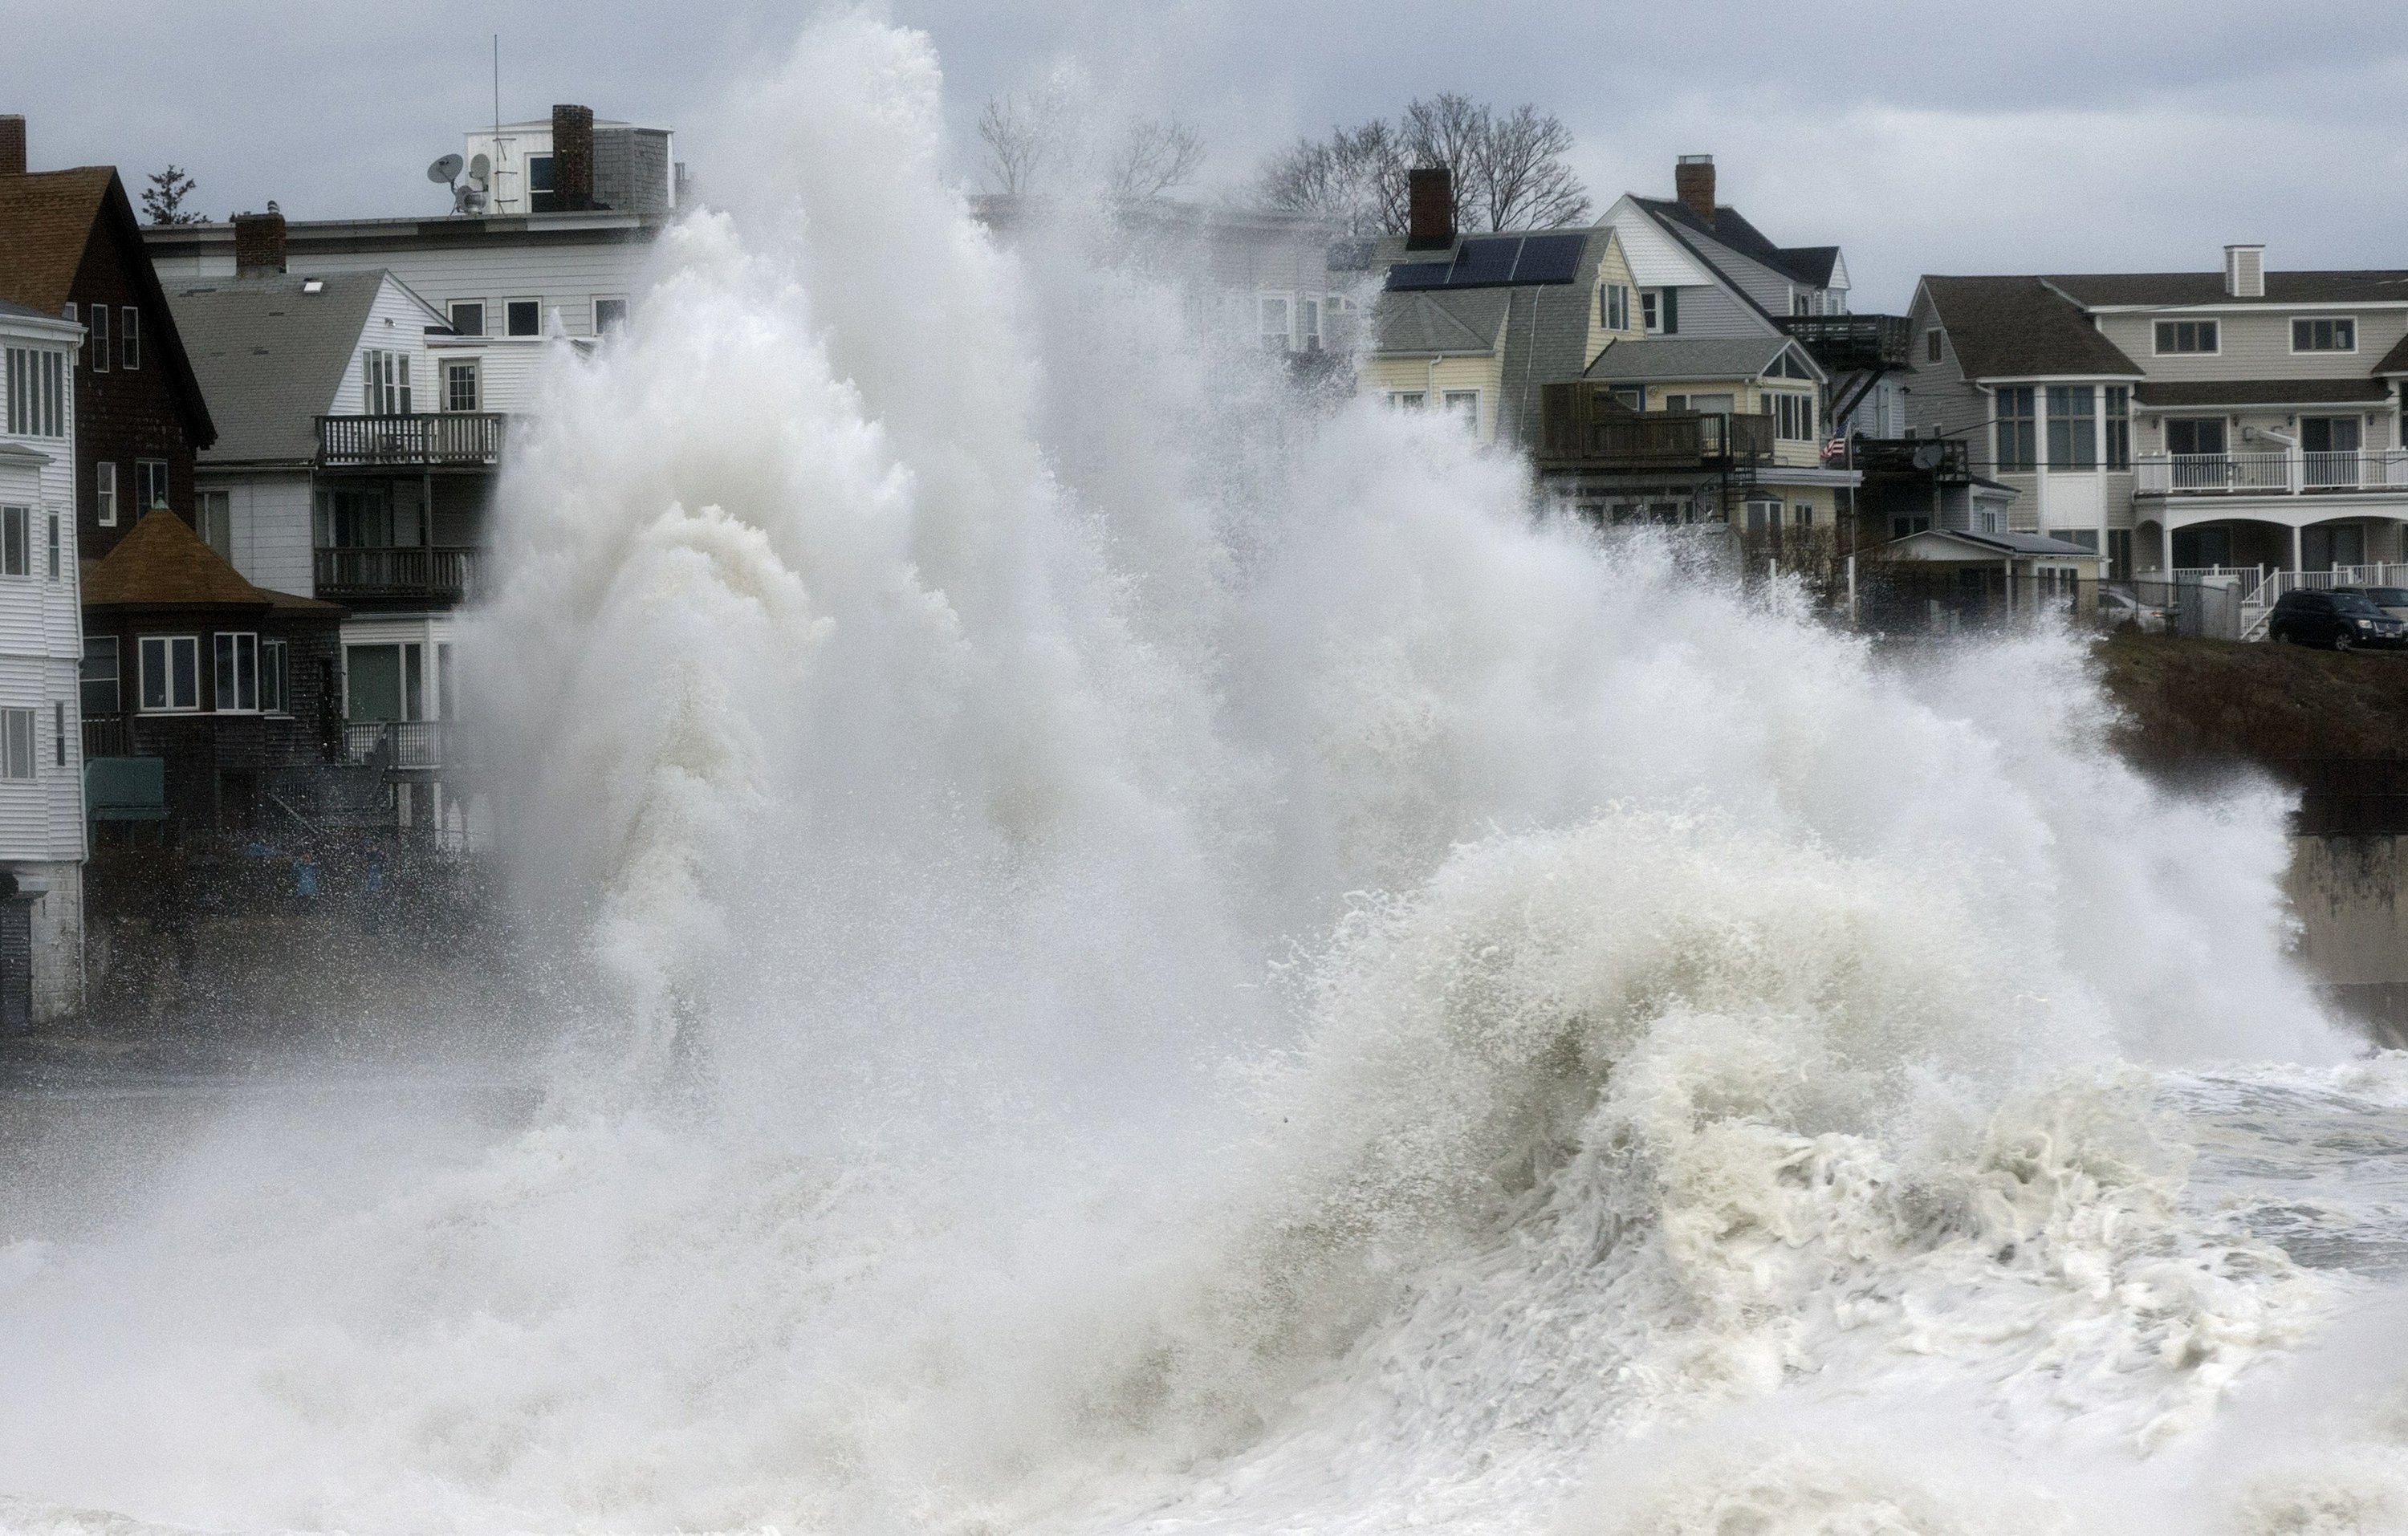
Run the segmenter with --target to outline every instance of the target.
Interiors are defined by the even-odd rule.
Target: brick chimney
[[[283,273],[286,269],[286,222],[276,203],[270,202],[265,214],[243,213],[234,216],[236,275]]]
[[[594,203],[595,140],[593,111],[580,105],[556,105],[552,108],[552,127],[554,196],[556,208],[568,211],[592,209]]]
[[[1408,172],[1409,208],[1408,250],[1443,249],[1452,245],[1455,237],[1455,214],[1451,170],[1444,167],[1413,168]]]
[[[1679,157],[1676,165],[1675,188],[1677,199],[1711,225],[1715,220],[1716,176],[1713,156],[1709,154],[1685,154]]]
[[[23,175],[28,170],[26,122],[21,114],[0,114],[0,175]]]

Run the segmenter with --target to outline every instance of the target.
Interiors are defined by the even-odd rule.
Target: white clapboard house
[[[81,1006],[82,863],[86,854],[77,672],[81,651],[75,517],[75,361],[83,333],[79,323],[0,301],[0,1029],[17,1029]]]

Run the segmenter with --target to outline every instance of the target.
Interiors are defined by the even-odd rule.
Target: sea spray
[[[1677,545],[1534,518],[1523,463],[1412,415],[1293,393],[1272,362],[1193,334],[1194,264],[1143,260],[1109,209],[1070,209],[998,238],[939,173],[940,78],[926,39],[849,14],[822,22],[733,108],[727,202],[671,227],[627,333],[555,368],[504,482],[494,596],[469,636],[472,692],[504,742],[497,819],[529,921],[590,973],[580,996],[521,1005],[580,1028],[534,1122],[496,1140],[426,1110],[225,1111],[99,1236],[27,1250],[0,1302],[0,1486],[26,1495],[8,1521],[79,1528],[86,1508],[209,1529],[790,1530],[1597,1529],[1642,1473],[1677,1475],[1633,1529],[1922,1529],[1956,1492],[2081,1523],[2107,1484],[2166,1496],[2185,1457],[2359,1279],[2314,1275],[2188,1187],[2184,1138],[2221,1111],[2168,1109],[2166,1065],[2251,1055],[2305,1059],[2280,1094],[2347,1057],[2280,952],[2278,804],[2172,798],[2114,760],[2079,639],[2056,631],[1889,659],[1823,624],[1796,592],[1700,580]],[[2191,1480],[2214,1518],[2322,1507],[2243,1472]],[[1740,1434],[1815,1447],[1731,1476],[1667,1450]],[[1844,1420],[1929,1454],[1870,1458],[1825,1433]]]

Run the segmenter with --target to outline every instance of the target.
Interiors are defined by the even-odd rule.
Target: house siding
[[[195,452],[177,406],[162,339],[173,331],[173,318],[163,307],[148,302],[128,264],[149,260],[141,247],[127,248],[104,218],[96,223],[69,294],[82,317],[95,305],[106,304],[110,311],[108,370],[94,371],[90,341],[77,353],[78,521],[81,547],[89,558],[103,558],[137,519],[136,461],[164,459],[168,465],[168,504],[189,522],[192,518]],[[116,464],[117,510],[115,526],[99,525],[94,465],[105,462]],[[130,306],[139,312],[138,368],[123,367],[122,312]]]
[[[1501,353],[1426,358],[1393,356],[1371,357],[1363,363],[1363,389],[1383,401],[1392,392],[1426,393],[1431,396],[1426,405],[1436,408],[1439,396],[1449,391],[1476,390],[1481,393],[1480,441],[1495,441],[1499,429],[1504,368]]]
[[[308,471],[254,472],[231,476],[213,474],[205,466],[199,472],[200,489],[226,491],[229,500],[232,564],[246,579],[265,589],[299,596],[312,596],[312,481]]]
[[[2182,380],[2330,379],[2364,380],[2382,358],[2408,334],[2408,311],[2329,306],[2238,312],[2169,309],[2144,313],[2112,313],[2098,316],[2100,332],[2157,380]],[[2294,353],[2290,347],[2293,318],[2354,317],[2358,334],[2356,352]],[[2158,320],[2213,318],[2219,323],[2219,353],[2157,355],[2154,328]]]

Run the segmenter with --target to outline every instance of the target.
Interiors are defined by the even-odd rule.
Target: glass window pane
[[[168,704],[168,672],[166,641],[162,639],[145,638],[140,642],[140,670],[141,708],[148,710],[164,710]]]
[[[402,697],[400,647],[396,645],[351,646],[346,650],[347,718],[355,721],[386,721],[401,719]]]
[[[171,690],[171,707],[179,709],[197,709],[199,704],[198,669],[199,664],[197,637],[178,637],[170,639]]]

